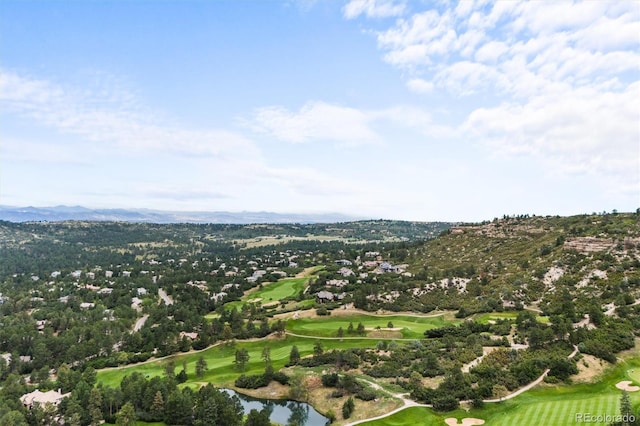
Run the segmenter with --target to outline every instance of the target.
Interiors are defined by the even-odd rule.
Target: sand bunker
[[[445,418],[445,423],[450,426],[469,426],[482,425],[486,422],[484,420],[476,418],[466,418],[462,419],[460,423],[458,423],[458,420],[454,418],[447,418],[446,420]]]
[[[618,383],[617,382],[616,387],[619,389],[629,392],[633,392],[638,391],[640,390],[640,386],[632,385],[633,381],[622,381]]]

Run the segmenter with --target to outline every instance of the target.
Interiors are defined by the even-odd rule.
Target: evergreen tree
[[[129,402],[125,403],[116,415],[116,426],[136,426],[136,416],[134,406]]]
[[[289,357],[289,364],[292,365],[296,365],[300,360],[300,354],[298,348],[294,345],[291,349]]]
[[[202,378],[207,370],[208,370],[208,367],[207,362],[203,356],[201,355],[198,359],[196,363],[195,371],[198,378]]]
[[[342,410],[343,417],[344,419],[348,419],[350,417],[354,410],[355,406],[355,404],[352,397],[349,397],[345,402],[343,405]]]
[[[155,394],[150,410],[154,420],[160,420],[163,418],[164,410],[164,400],[162,394],[162,392],[158,390]]]
[[[248,362],[250,358],[249,354],[247,350],[243,348],[241,349],[236,350],[234,363],[235,363],[237,369],[241,371],[245,371],[246,365]]]

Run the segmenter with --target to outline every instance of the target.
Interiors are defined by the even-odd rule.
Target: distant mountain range
[[[114,221],[160,223],[211,223],[234,224],[269,223],[331,223],[366,219],[362,217],[355,217],[337,213],[309,214],[258,212],[195,212],[167,211],[143,209],[91,209],[79,206],[29,207],[0,206],[0,220],[15,222],[44,221],[56,222],[73,220],[82,221]]]

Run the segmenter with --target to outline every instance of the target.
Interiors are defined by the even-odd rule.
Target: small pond
[[[309,426],[325,426],[330,424],[329,419],[319,413],[309,404],[295,401],[262,399],[246,396],[229,389],[220,389],[230,395],[234,395],[238,397],[244,409],[246,415],[253,409],[260,411],[266,408],[271,412],[269,419],[273,422],[284,425]]]

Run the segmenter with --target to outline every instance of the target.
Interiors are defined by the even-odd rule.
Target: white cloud
[[[422,108],[406,105],[399,105],[386,108],[365,110],[319,102],[308,102],[296,113],[281,107],[267,107],[259,109],[252,121],[244,120],[244,124],[256,131],[269,134],[280,140],[293,143],[332,142],[343,146],[384,145],[388,132],[414,130],[423,135],[446,138],[452,136],[453,130],[446,126],[434,123],[431,114]],[[414,81],[415,89],[426,91],[430,83],[423,81]],[[390,124],[394,130],[389,130]],[[387,133],[382,132],[385,128]]]
[[[382,18],[402,15],[406,9],[405,1],[385,0],[352,0],[343,7],[343,14],[346,19],[354,19],[361,15],[365,15],[368,18]]]
[[[471,113],[463,127],[471,135],[494,147],[498,155],[525,155],[545,161],[548,173],[562,175],[579,173],[604,177],[611,186],[612,191],[628,188],[638,192],[640,151],[640,112],[637,107],[637,100],[640,96],[640,83],[635,82],[622,92],[602,93],[592,89],[579,89],[565,94],[546,94],[535,98],[526,104],[506,103],[497,107],[478,109]]]
[[[481,47],[475,52],[475,59],[480,62],[488,62],[492,63],[496,62],[501,55],[508,51],[508,47],[505,43],[497,41],[492,41],[485,44]]]
[[[426,4],[412,15],[397,20],[387,28],[374,32],[384,61],[402,70],[410,91],[428,93],[435,91],[451,94],[452,110],[462,97],[470,97],[473,106],[468,115],[458,114],[459,133],[483,142],[498,155],[524,155],[536,159],[550,172],[567,175],[584,174],[595,176],[616,188],[632,188],[637,195],[640,184],[639,167],[640,111],[637,107],[640,65],[640,7],[633,1],[607,2],[515,2],[460,1],[456,4],[446,3]]]
[[[223,129],[199,130],[186,129],[179,126],[166,124],[147,112],[135,107],[133,103],[125,100],[132,97],[127,93],[116,94],[66,88],[51,82],[22,76],[10,71],[0,70],[0,102],[4,111],[24,117],[65,134],[77,135],[84,140],[86,146],[91,142],[108,149],[121,149],[128,154],[142,154],[152,152],[163,152],[181,155],[226,157],[233,156],[240,151],[245,155],[258,155],[257,149],[253,143],[241,135]]]
[[[434,85],[432,82],[422,79],[418,78],[414,78],[407,82],[407,87],[413,92],[425,94],[433,92]]]
[[[252,126],[259,131],[270,134],[277,138],[288,142],[299,143],[314,141],[327,141],[350,145],[358,145],[379,142],[379,137],[369,126],[369,118],[366,113],[354,108],[334,105],[323,102],[308,102],[297,112],[292,112],[282,107],[274,106],[260,108],[255,115]]]

